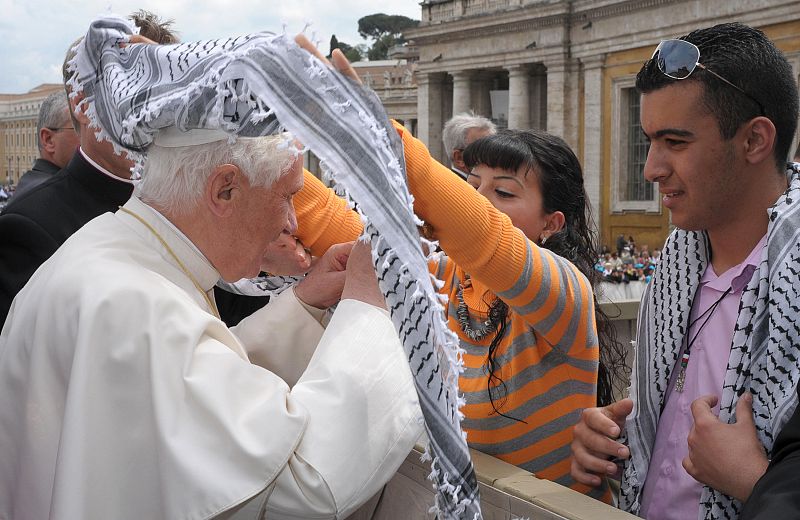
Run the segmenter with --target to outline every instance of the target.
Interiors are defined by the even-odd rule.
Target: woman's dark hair
[[[618,341],[608,318],[597,303],[595,287],[601,280],[600,274],[594,267],[596,262],[597,240],[584,186],[582,168],[575,154],[561,138],[541,131],[502,130],[496,134],[476,140],[464,150],[464,160],[469,170],[479,165],[515,172],[524,169],[530,174],[536,175],[543,199],[544,211],[548,213],[559,211],[565,215],[565,225],[561,230],[549,237],[543,246],[574,264],[588,279],[595,294],[595,311],[600,355],[597,392],[598,405],[603,406],[613,402],[615,390],[622,391],[627,382],[627,368],[625,362],[625,351]],[[489,394],[492,405],[495,409],[491,388],[492,381],[497,381],[504,387],[504,383],[496,374],[495,351],[506,329],[500,326],[490,345],[487,362]]]

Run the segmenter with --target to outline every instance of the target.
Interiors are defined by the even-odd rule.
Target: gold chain
[[[119,209],[124,212],[131,215],[142,223],[158,240],[161,244],[173,258],[181,269],[190,279],[196,288],[202,295],[208,306],[211,312],[217,319],[221,319],[215,304],[211,300],[208,295],[203,289],[199,283],[157,231],[146,221],[139,215],[132,211],[124,207],[120,206]]]

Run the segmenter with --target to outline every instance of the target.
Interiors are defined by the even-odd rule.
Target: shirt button
[[[672,475],[673,469],[671,465],[667,465],[664,469],[664,475],[668,477]]]

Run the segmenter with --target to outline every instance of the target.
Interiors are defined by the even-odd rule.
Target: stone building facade
[[[639,97],[633,88],[636,73],[660,40],[680,36],[696,28],[735,20],[760,28],[783,50],[797,73],[800,68],[800,0],[745,0],[729,1],[685,0],[424,0],[421,5],[421,24],[403,35],[415,44],[420,55],[416,67],[418,135],[439,159],[442,155],[441,129],[445,121],[454,114],[470,109],[510,128],[540,128],[561,136],[572,146],[583,164],[587,190],[603,243],[610,244],[618,234],[633,235],[638,244],[650,244],[651,249],[662,244],[669,230],[669,213],[661,207],[657,188],[644,180],[641,174],[648,148],[639,128]]]
[[[353,67],[363,83],[375,91],[380,98],[389,116],[398,121],[415,133],[417,124],[417,87],[415,79],[415,65],[413,56],[410,58],[394,59],[375,61],[366,61],[353,63]]]
[[[30,169],[38,154],[36,129],[40,107],[45,98],[56,90],[63,90],[63,84],[42,84],[23,94],[0,94],[0,173],[0,185],[13,185],[17,184],[21,175]]]

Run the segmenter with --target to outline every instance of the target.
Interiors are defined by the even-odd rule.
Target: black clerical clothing
[[[53,178],[60,170],[59,166],[45,159],[39,158],[35,160],[31,169],[21,176],[15,190],[15,198],[37,186]]]
[[[133,187],[131,183],[104,173],[94,166],[77,150],[70,162],[50,180],[23,193],[15,195],[0,216],[0,235],[4,244],[0,251],[0,321],[4,322],[14,298],[41,264],[45,262],[72,234],[93,218],[106,212],[114,212],[131,197]]]

